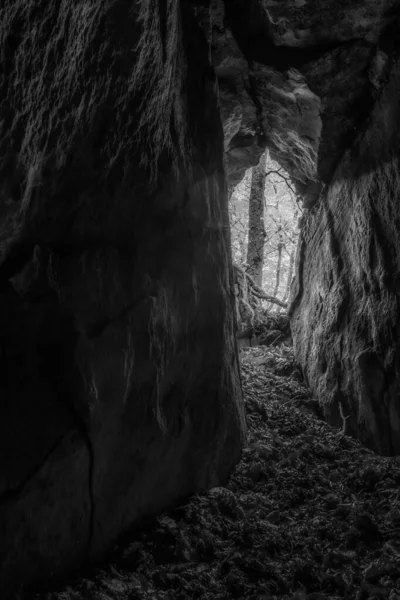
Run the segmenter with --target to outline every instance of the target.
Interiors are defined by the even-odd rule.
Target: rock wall
[[[400,209],[398,199],[400,187],[399,154],[400,142],[399,119],[400,69],[398,52],[400,36],[396,25],[381,42],[381,51],[385,50],[387,65],[385,82],[363,131],[345,154],[328,188],[315,208],[309,213],[302,231],[297,260],[298,274],[292,293],[292,328],[296,354],[301,363],[312,390],[322,402],[328,420],[382,453],[387,455],[400,453],[400,321],[399,303],[400,283]]]
[[[400,437],[397,371],[397,310],[398,232],[396,200],[398,192],[396,131],[397,105],[396,74],[399,43],[399,6],[397,0],[358,0],[352,3],[334,0],[298,0],[294,2],[269,0],[213,0],[212,58],[221,89],[221,113],[224,124],[229,185],[234,186],[248,167],[256,164],[265,146],[289,173],[306,210],[297,263],[297,277],[293,287],[291,313],[296,352],[311,386],[324,405],[327,418],[381,452],[388,454],[400,452]]]
[[[267,146],[274,156],[292,175],[294,181],[302,190],[317,177],[317,157],[321,131],[321,103],[319,98],[310,90],[304,77],[298,70],[289,68],[286,72],[280,71],[268,60],[264,63],[255,60],[251,51],[247,54],[248,48],[240,46],[241,36],[233,34],[233,28],[229,19],[231,4],[213,0],[211,14],[212,28],[211,33],[212,63],[218,79],[219,95],[224,134],[228,182],[231,189],[241,181],[247,168],[258,165],[261,156]],[[247,5],[240,14],[242,25],[241,33],[251,26],[245,21],[255,7]],[[261,42],[267,44],[268,36],[266,27]]]
[[[234,336],[223,141],[214,76],[209,64],[207,43],[186,2],[181,10],[178,0],[128,2],[45,2],[7,0],[0,10],[1,62],[5,69],[0,74],[1,121],[0,138],[0,330],[2,355],[0,393],[0,589],[55,577],[101,555],[118,537],[144,515],[155,513],[188,494],[222,483],[239,457],[245,429]]]

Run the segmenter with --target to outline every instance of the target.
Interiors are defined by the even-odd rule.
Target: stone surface
[[[263,0],[264,7],[268,14],[270,26],[271,40],[275,46],[282,46],[303,48],[334,43],[342,43],[368,37],[370,41],[377,41],[385,27],[390,23],[392,10],[397,6],[394,0],[355,0],[349,4],[346,0],[326,0],[322,3],[317,0],[295,0],[291,2],[280,2],[276,0]]]
[[[322,126],[320,114],[321,110],[321,99],[311,91],[303,75],[295,69],[282,73],[265,65],[253,62],[252,73],[255,81],[254,88],[259,99],[260,117],[271,154],[289,173],[297,186],[304,192],[310,183],[317,180],[317,160]]]
[[[218,79],[218,84],[221,115],[224,131],[225,153],[229,185],[231,189],[241,181],[247,168],[257,165],[265,148],[265,135],[261,121],[257,104],[257,99],[254,94],[253,79],[248,62],[239,47],[231,31],[225,21],[225,7],[222,0],[213,0],[210,16],[211,36],[211,51],[212,63]]]
[[[295,2],[268,0],[231,0],[224,3],[216,0],[212,4],[214,17],[212,59],[221,84],[221,102],[222,116],[228,136],[227,161],[229,186],[235,186],[243,176],[246,169],[256,164],[267,145],[282,165],[290,172],[307,208],[317,203],[322,186],[329,182],[346,148],[351,145],[359,128],[372,109],[377,90],[385,78],[387,55],[379,44],[386,30],[397,19],[398,9],[395,1],[359,0],[348,7],[348,2],[301,0]],[[234,66],[235,76],[230,75],[227,92],[224,76],[220,77],[217,69],[221,64]],[[251,134],[231,136],[242,128],[242,118]],[[316,162],[312,166],[309,159],[304,163],[307,153]]]
[[[306,219],[298,254],[298,279],[292,291],[292,328],[296,352],[312,389],[321,400],[328,420],[336,426],[344,426],[346,432],[357,437],[383,454],[400,454],[400,382],[398,374],[400,365],[399,340],[400,317],[398,302],[399,293],[400,251],[399,239],[400,217],[398,201],[399,167],[400,72],[397,51],[391,52],[387,42],[390,75],[362,132],[358,136],[355,144],[345,154],[328,189],[319,203]],[[399,30],[394,28],[386,40],[396,49],[400,40]]]
[[[156,3],[92,2],[38,4],[32,0],[5,3],[1,10],[1,60],[4,70],[0,76],[1,120],[0,143],[0,306],[2,367],[0,417],[0,588],[55,577],[103,554],[119,536],[143,516],[156,513],[185,496],[222,483],[240,456],[244,425],[233,326],[226,187],[223,162],[223,136],[217,104],[215,80],[208,61],[208,44],[187,7],[179,16],[179,2],[171,0],[164,13]]]
[[[225,151],[229,186],[232,188],[240,182],[247,168],[257,165],[263,152],[267,145],[284,166],[289,170],[296,181],[305,185],[312,179],[316,178],[317,154],[321,132],[320,99],[309,89],[304,77],[296,70],[291,69],[286,72],[282,72],[266,64],[254,62],[244,55],[238,44],[226,19],[227,10],[221,0],[216,0],[212,3],[211,20],[211,51],[212,61],[218,80],[221,115],[224,129]]]

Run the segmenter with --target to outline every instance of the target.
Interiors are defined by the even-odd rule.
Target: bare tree
[[[283,298],[283,302],[286,302],[288,298],[290,290],[292,280],[293,276],[294,264],[295,255],[295,251],[293,248],[290,254],[289,266],[286,285],[284,296]]]
[[[248,272],[257,286],[262,287],[263,264],[264,252],[264,238],[265,234],[264,219],[264,198],[265,182],[266,160],[267,154],[263,153],[258,165],[252,169],[251,188],[249,202],[248,244],[247,258]]]
[[[262,190],[261,169],[249,169],[241,183],[235,188],[230,201],[230,220],[232,235],[232,248],[235,264],[245,270],[249,282],[254,280],[254,265],[251,260],[251,240],[249,246],[250,228],[259,232],[259,247],[256,256],[263,259],[257,261],[259,266],[263,265],[262,287],[254,282],[254,286],[258,286],[264,293],[257,296],[259,302],[268,303],[268,310],[272,310],[274,303],[280,311],[285,305],[290,293],[290,286],[293,275],[295,250],[298,238],[298,216],[302,210],[291,184],[289,176],[267,155],[265,162],[265,189],[263,190],[264,210],[253,211],[249,208],[251,191],[257,181],[256,170],[260,171],[258,181]],[[249,223],[251,216],[255,217],[253,224]],[[262,245],[261,233],[263,237]]]
[[[278,296],[280,284],[281,275],[282,261],[282,253],[284,246],[282,229],[282,225],[278,229],[278,233],[279,239],[277,247],[277,252],[278,254],[277,259],[276,274],[275,287],[273,292],[273,296],[276,297]]]

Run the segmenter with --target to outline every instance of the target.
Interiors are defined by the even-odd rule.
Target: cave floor
[[[400,458],[387,458],[378,456],[341,432],[330,427],[319,417],[317,405],[303,385],[293,362],[292,348],[288,346],[249,348],[241,352],[242,375],[248,426],[248,437],[242,458],[225,487],[214,488],[205,494],[193,497],[184,504],[151,521],[115,551],[109,562],[56,591],[29,594],[29,599],[45,600],[175,600],[244,598],[254,600],[280,599],[301,600],[352,599],[400,599]]]

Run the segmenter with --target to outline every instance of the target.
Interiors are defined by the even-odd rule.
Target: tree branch
[[[252,277],[247,273],[246,272],[246,276],[250,282],[252,286],[251,293],[257,297],[261,299],[263,299],[282,307],[283,308],[287,308],[287,303],[282,302],[282,301],[275,297],[267,294],[259,287],[256,285]]]

